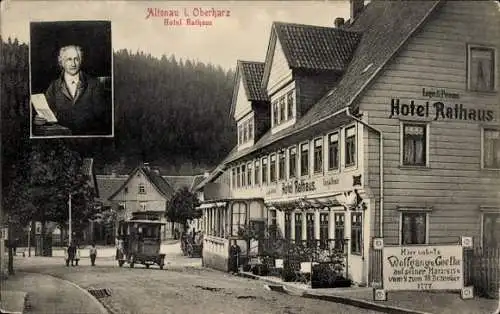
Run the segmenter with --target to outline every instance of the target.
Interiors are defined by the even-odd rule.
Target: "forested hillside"
[[[134,53],[124,50],[114,52],[115,139],[84,139],[63,141],[72,149],[79,152],[82,157],[93,157],[99,173],[114,171],[126,172],[141,162],[147,162],[160,167],[170,174],[189,174],[213,167],[224,158],[234,145],[235,139],[234,123],[229,116],[234,73],[215,66],[171,56],[159,59],[140,52]],[[2,41],[2,56],[1,60],[2,76],[1,96],[2,100],[2,140],[3,160],[10,164],[34,141],[27,141],[29,134],[28,116],[29,94],[28,47],[10,40],[6,43]]]

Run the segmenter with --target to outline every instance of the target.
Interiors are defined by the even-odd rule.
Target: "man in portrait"
[[[109,135],[111,131],[112,118],[111,107],[105,96],[103,86],[99,80],[86,74],[80,69],[84,60],[84,55],[81,47],[76,45],[68,45],[60,48],[58,56],[58,62],[61,69],[60,76],[51,82],[45,93],[46,100],[50,108],[54,113],[57,119],[57,123],[62,126],[68,128],[73,136],[84,135]],[[45,123],[44,119],[37,116],[34,123],[38,125]]]

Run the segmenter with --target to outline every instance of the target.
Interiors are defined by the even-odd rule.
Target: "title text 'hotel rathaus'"
[[[356,283],[371,284],[370,248],[373,237],[384,237],[384,243],[411,245],[456,243],[463,236],[472,236],[475,244],[484,247],[500,245],[500,128],[499,87],[500,11],[496,1],[373,1],[365,5],[362,1],[351,1],[350,20],[337,19],[329,27],[273,22],[265,62],[238,61],[231,113],[237,124],[237,145],[226,158],[199,187],[205,192],[204,213],[205,244],[203,257],[206,265],[227,270],[228,248],[232,239],[242,239],[237,231],[249,224],[261,222],[284,239],[322,245],[322,241],[345,239],[349,277]],[[242,251],[246,251],[245,241],[239,241]]]

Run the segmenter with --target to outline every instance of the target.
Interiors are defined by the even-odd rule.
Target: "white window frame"
[[[481,210],[480,219],[480,246],[484,248],[484,216],[490,214],[500,214],[500,208],[495,206],[480,206],[480,212]]]
[[[297,152],[299,155],[298,160],[298,173],[296,177],[299,178],[306,178],[310,176],[311,174],[311,150],[310,146],[311,146],[309,141],[307,141],[299,143]],[[304,144],[308,146],[308,163],[307,168],[308,166],[308,171],[306,175],[302,175],[302,147]]]
[[[298,154],[298,145],[292,145],[287,148],[286,157],[286,163],[287,161],[286,168],[286,177],[287,179],[296,178],[298,177],[298,160],[299,158],[297,154]],[[290,175],[290,150],[293,148],[295,148],[295,174],[292,178]]]
[[[497,55],[497,51],[496,47],[485,44],[467,44],[466,57],[466,71],[467,75],[466,80],[466,85],[467,91],[473,92],[484,93],[489,93],[496,92],[498,88],[497,61],[498,60]],[[493,70],[492,68],[493,76],[493,88],[490,90],[476,90],[471,88],[471,67],[472,55],[471,50],[475,48],[493,50]]]
[[[286,157],[287,153],[286,149],[282,149],[277,151],[277,181],[285,181],[287,178],[287,159]],[[280,168],[280,156],[282,152],[283,153],[284,161],[283,176],[281,179],[280,177],[282,174]]]
[[[343,157],[342,164],[344,165],[344,169],[356,169],[359,163],[359,148],[360,150],[358,131],[358,127],[357,123],[353,123],[344,127],[342,130],[342,142],[343,150],[344,154],[342,155]],[[354,128],[354,133],[355,137],[354,141],[355,145],[355,149],[354,164],[347,165],[346,161],[347,155],[346,143],[347,137],[347,130],[351,128]]]
[[[254,171],[254,185],[256,186],[258,186],[262,185],[261,174],[261,158],[258,158],[253,161],[254,163],[254,167],[253,165]],[[256,166],[256,165],[258,164],[258,170]],[[256,179],[258,178],[259,180]],[[257,183],[258,180],[258,185]]]
[[[261,158],[261,168],[260,166],[261,172],[261,184],[264,185],[269,185],[269,156],[264,156],[262,157]],[[264,158],[266,161],[266,166],[265,164],[266,170],[266,179],[264,183],[264,177],[263,173],[264,169]]]
[[[144,183],[139,183],[138,186],[138,194],[142,194],[140,195],[146,194],[146,187]]]
[[[325,170],[325,156],[324,158],[325,148],[324,137],[322,136],[323,137],[318,137],[313,139],[312,143],[312,157],[313,155],[312,162],[312,171],[313,169],[312,175],[315,176],[319,176],[324,174]],[[315,158],[316,154],[315,153],[316,144],[317,140],[321,142],[321,163],[322,163],[321,167],[321,171],[317,172],[316,171],[315,166],[316,168],[316,162]]]
[[[276,184],[278,181],[278,171],[277,158],[277,154],[278,153],[274,152],[269,155],[269,183],[272,184]],[[273,182],[272,177],[271,173],[273,172],[272,169],[272,164],[274,164],[274,180]],[[274,158],[274,163],[272,160],[273,156]]]
[[[341,158],[341,143],[340,139],[341,133],[338,129],[336,131],[328,133],[326,136],[326,157],[325,159],[326,163],[326,167],[325,169],[327,173],[336,173],[340,172]],[[336,134],[337,136],[337,168],[333,169],[330,169],[329,165],[330,161],[330,157],[329,153],[330,149],[330,137]]]
[[[251,161],[246,163],[247,187],[252,187],[254,182],[253,175],[253,161]]]
[[[293,89],[289,91],[285,94],[286,98],[285,104],[286,102],[286,108],[287,120],[291,120],[295,118],[296,116],[296,91],[294,87]],[[292,112],[292,114],[290,117],[288,102],[288,96],[291,92],[292,96],[293,102]]]
[[[481,162],[480,160],[481,169],[484,170],[500,171],[500,167],[498,168],[487,168],[484,163],[484,157],[485,151],[484,147],[485,143],[485,131],[487,130],[491,130],[500,132],[500,128],[499,130],[498,128],[493,126],[488,126],[486,125],[481,127],[481,146],[480,150],[481,154]]]
[[[400,168],[429,168],[430,164],[429,158],[430,156],[429,152],[430,150],[430,139],[431,135],[430,130],[430,123],[426,121],[426,122],[422,121],[418,121],[400,120]],[[426,137],[425,150],[425,158],[426,160],[424,165],[403,165],[404,143],[404,124],[409,125],[416,125],[425,126]]]
[[[425,245],[429,244],[429,230],[430,222],[429,224],[430,216],[431,211],[432,213],[432,208],[430,207],[414,207],[416,208],[408,207],[398,207],[399,215],[399,219],[398,234],[399,242],[398,240],[399,245],[403,245],[402,242],[403,220],[403,214],[406,213],[418,213],[425,214],[426,220],[426,224],[425,229],[426,227],[425,236],[425,243],[423,244],[406,244],[404,245],[411,246]]]

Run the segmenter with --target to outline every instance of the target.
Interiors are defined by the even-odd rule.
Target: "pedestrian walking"
[[[97,248],[95,247],[95,243],[93,243],[89,251],[89,254],[91,262],[91,266],[95,266],[95,262],[97,254]]]
[[[230,271],[233,273],[238,273],[239,265],[239,257],[240,259],[241,250],[240,246],[237,243],[235,239],[234,241],[230,248]]]

